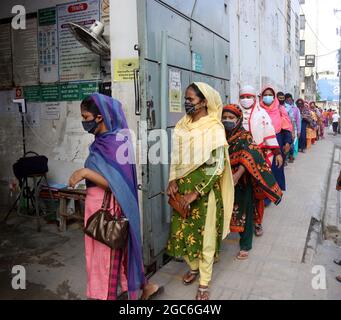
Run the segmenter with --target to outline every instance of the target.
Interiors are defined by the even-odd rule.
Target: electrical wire
[[[309,23],[307,19],[302,6],[299,1],[300,0],[297,0],[300,8],[305,18],[305,21],[308,27],[309,27],[313,34],[321,45],[328,51],[331,51],[320,39],[314,30]],[[291,11],[294,13],[296,13],[293,10]]]
[[[317,56],[317,58],[328,56],[332,54],[336,53],[340,50],[339,49],[335,49],[337,50],[334,50],[328,53],[321,55]]]

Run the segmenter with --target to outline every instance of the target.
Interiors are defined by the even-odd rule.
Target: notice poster
[[[38,60],[37,37],[37,18],[26,19],[26,29],[22,29],[16,30],[12,29],[12,44],[13,66],[13,75],[15,86],[34,85],[38,84],[39,80]]]
[[[100,19],[100,5],[99,0],[87,0],[57,6],[58,26],[59,59],[59,80],[63,82],[85,80],[98,80],[100,77],[100,56],[93,53],[78,42],[70,32],[66,23],[73,22],[88,29],[95,21]]]
[[[182,111],[181,101],[182,97],[181,84],[181,72],[177,70],[174,70],[170,69],[169,72],[169,98],[170,112],[177,113],[181,113]]]
[[[202,55],[200,53],[194,52],[192,54],[192,70],[198,72],[202,72],[203,70],[203,62]]]
[[[56,12],[56,8],[46,8],[38,11],[38,40],[39,62],[39,67],[40,83],[53,83],[59,81],[58,74],[58,60],[57,37]]]
[[[58,120],[60,119],[61,107],[61,103],[59,102],[55,102],[57,103],[47,103],[44,105],[42,105],[41,112],[41,118],[47,120]]]
[[[134,79],[134,71],[139,68],[139,58],[132,58],[130,59],[115,59],[114,62],[114,81],[117,82],[126,82],[133,81]]]
[[[7,88],[12,86],[13,76],[12,72],[11,41],[11,26],[8,22],[8,24],[0,24],[0,58],[1,56],[0,63],[0,88]]]

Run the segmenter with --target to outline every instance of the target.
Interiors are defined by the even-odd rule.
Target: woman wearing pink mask
[[[240,96],[240,103],[243,114],[243,128],[251,133],[255,142],[261,149],[266,160],[271,168],[273,161],[278,168],[283,167],[283,160],[278,142],[276,137],[276,133],[272,123],[271,119],[266,111],[258,105],[256,90],[251,86],[248,85],[241,88],[239,96]],[[264,198],[261,193],[256,192],[257,204],[257,212],[255,222],[255,232],[256,236],[261,236],[263,233],[262,223],[264,214]]]
[[[289,153],[292,140],[292,135],[293,127],[290,119],[285,107],[280,104],[276,96],[275,90],[271,87],[266,87],[262,92],[260,99],[260,104],[263,109],[267,112],[271,119],[276,133],[276,137],[282,153],[283,158]],[[283,166],[280,167],[273,163],[272,168],[273,173],[282,191],[286,191],[286,184],[284,170]]]

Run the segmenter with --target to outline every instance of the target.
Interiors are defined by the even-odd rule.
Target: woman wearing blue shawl
[[[137,181],[133,145],[123,110],[120,102],[110,97],[95,93],[88,97],[81,103],[82,123],[85,131],[95,135],[95,140],[90,147],[90,153],[85,163],[85,168],[74,172],[69,181],[70,186],[74,187],[85,178],[87,187],[87,194],[85,204],[85,222],[101,207],[105,191],[110,188],[113,196],[112,203],[112,212],[119,215],[123,214],[129,221],[129,233],[127,247],[121,250],[112,250],[107,246],[85,235],[85,247],[87,274],[87,295],[88,299],[109,300],[117,299],[118,289],[120,285],[121,293],[129,291],[129,299],[137,299],[138,290],[143,289],[142,299],[147,299],[159,291],[158,286],[147,283],[144,273],[142,254],[142,244],[140,230],[140,215],[138,202]]]

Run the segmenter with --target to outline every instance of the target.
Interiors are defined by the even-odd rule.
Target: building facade
[[[271,85],[278,91],[289,92],[293,94],[297,97],[299,93],[299,50],[300,46],[299,31],[299,6],[297,1],[283,0],[267,1],[269,0],[233,0],[229,2],[230,4],[231,75],[231,79],[235,79],[231,84],[231,99],[237,102],[239,88],[241,85],[248,84],[253,85],[259,92],[264,86]]]

